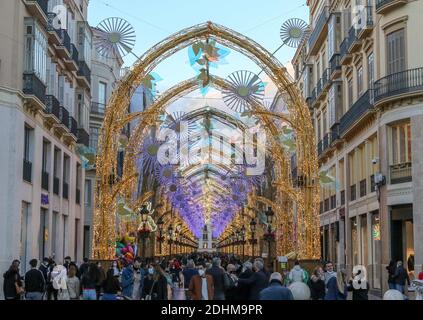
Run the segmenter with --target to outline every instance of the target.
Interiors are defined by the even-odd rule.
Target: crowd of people
[[[99,262],[91,264],[86,258],[79,266],[67,256],[62,264],[57,264],[52,258],[44,258],[41,264],[35,258],[29,262],[30,269],[23,277],[20,273],[20,264],[18,260],[13,261],[9,269],[4,275],[3,291],[6,300],[116,300],[120,299],[143,300],[226,300],[230,301],[257,300],[292,300],[297,299],[294,287],[307,286],[309,293],[309,298],[313,300],[346,300],[350,291],[353,300],[368,300],[368,283],[360,284],[360,269],[349,278],[343,270],[335,271],[334,266],[331,262],[316,266],[310,275],[297,261],[291,270],[280,273],[267,269],[262,258],[249,259],[244,261],[233,255],[195,253],[188,255],[171,258],[142,259],[138,256],[131,264],[122,259],[114,261],[106,267]],[[400,262],[390,264],[387,268],[389,275],[389,288],[404,292],[404,287],[407,280],[407,273]]]

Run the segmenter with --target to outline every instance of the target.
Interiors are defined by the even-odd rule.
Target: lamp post
[[[143,205],[142,208],[139,213],[141,217],[142,227],[142,228],[138,230],[140,236],[142,241],[142,257],[144,260],[145,256],[146,244],[146,239],[148,238],[150,231],[146,227],[149,216],[149,210],[148,210],[146,205]]]
[[[162,218],[163,217],[160,217],[157,222],[157,224],[159,231],[159,236],[158,240],[159,244],[159,252],[160,256],[162,254],[162,250],[163,234],[163,230],[164,222]]]
[[[273,221],[274,213],[271,207],[268,207],[268,209],[265,213],[265,214],[267,218],[267,222],[268,224],[266,237],[268,242],[268,256],[269,266],[271,266],[273,265],[272,261],[271,250],[271,242],[273,241],[272,226]]]
[[[240,232],[241,237],[242,251],[242,257],[244,261],[245,258],[245,250],[244,252],[245,246],[245,238],[246,230],[244,225],[243,225]]]
[[[254,218],[253,218],[250,223],[250,232],[251,230],[252,238],[250,240],[252,247],[252,254],[253,258],[255,256],[254,251],[256,239],[255,240],[255,235],[256,227],[257,223]]]
[[[169,255],[171,258],[172,254],[172,242],[173,230],[172,226],[170,226],[168,227],[169,243]]]

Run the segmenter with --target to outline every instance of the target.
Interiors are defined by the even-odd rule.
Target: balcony
[[[32,182],[32,163],[28,160],[24,159],[23,162],[23,180],[30,183]]]
[[[43,189],[47,191],[49,190],[49,173],[43,170],[42,173],[41,185],[42,189]]]
[[[327,89],[331,82],[330,75],[331,77],[331,72],[330,68],[328,68],[323,72],[321,80],[322,82],[322,91],[323,93],[326,92]]]
[[[355,184],[351,186],[350,187],[350,201],[355,201],[357,197],[357,191],[356,184]]]
[[[69,187],[68,183],[64,182],[63,183],[63,190],[62,195],[64,199],[68,199],[69,197]]]
[[[71,134],[76,141],[78,134],[78,126],[77,122],[72,116],[68,115],[68,122],[65,124],[69,130],[69,134]]]
[[[361,45],[361,41],[358,37],[358,31],[355,25],[354,25],[350,28],[348,38],[348,52],[352,54],[353,53],[357,52],[360,49]]]
[[[359,16],[357,35],[358,33],[358,39],[363,39],[367,37],[370,34],[374,27],[373,14],[372,10],[372,6],[365,6],[362,12],[360,12],[360,18]]]
[[[376,12],[379,14],[384,14],[400,6],[404,5],[409,1],[405,0],[376,0]]]
[[[77,187],[76,192],[76,196],[75,200],[76,204],[80,204],[80,197],[81,199],[80,192],[80,191]]]
[[[60,105],[59,119],[62,125],[63,125],[68,128],[69,124],[69,113],[65,107],[61,106]]]
[[[88,147],[89,147],[89,134],[83,128],[79,128],[77,134],[78,141],[77,142],[78,144],[82,144]]]
[[[51,95],[47,95],[45,101],[46,106],[45,113],[45,118],[49,120],[53,123],[59,123],[60,121],[60,103],[55,96]]]
[[[24,98],[27,98],[28,105],[35,109],[40,110],[44,110],[45,108],[46,87],[42,81],[33,73],[23,73],[23,93],[28,96]]]
[[[340,61],[341,65],[347,64],[352,60],[352,56],[349,52],[349,37],[346,37],[342,42],[340,46]]]
[[[24,2],[27,8],[31,15],[37,18],[44,26],[47,25],[48,19],[48,0],[25,0]]]
[[[102,104],[103,103],[92,102],[91,105],[91,113],[99,115],[104,115],[105,111],[106,105]]]
[[[79,81],[80,85],[90,89],[91,83],[91,72],[88,66],[85,61],[79,61],[79,69],[77,73],[78,83]]]
[[[79,54],[77,49],[74,44],[71,44],[70,49],[70,57],[65,58],[65,63],[68,69],[72,71],[77,71],[79,66]]]
[[[319,48],[318,44],[322,43],[327,32],[327,21],[329,17],[328,7],[324,7],[317,20],[313,30],[310,36],[308,41],[309,49],[309,54],[311,55],[315,55]]]
[[[415,68],[392,74],[380,79],[374,83],[374,94],[375,106],[383,102],[383,101],[405,96],[408,97],[412,94],[423,94],[423,68]]]
[[[59,196],[60,180],[59,178],[55,177],[54,176],[53,183],[53,192],[54,194]]]
[[[66,30],[62,29],[57,29],[59,30],[56,30],[61,40],[59,45],[57,47],[56,45],[56,50],[59,57],[65,60],[71,59],[72,58],[71,53],[71,40]]]
[[[340,62],[340,54],[334,54],[331,59],[330,62],[330,79],[332,80],[338,77],[342,74],[342,68]]]
[[[341,141],[339,133],[339,123],[337,123],[332,126],[330,134],[330,145],[333,146],[337,145],[339,141],[340,142]]]
[[[344,135],[356,126],[359,122],[373,112],[373,105],[370,98],[371,96],[371,91],[369,90],[360,97],[342,117],[340,121],[340,133],[339,131],[341,137],[346,136]]]
[[[360,198],[363,197],[365,197],[367,193],[367,180],[365,179],[360,181],[360,188],[359,192],[360,194]]]
[[[60,30],[55,28],[54,25],[54,20],[57,14],[49,12],[48,15],[48,22],[47,26],[48,38],[49,42],[56,46],[56,47],[61,45],[61,34]]]
[[[391,184],[396,184],[410,182],[412,181],[412,163],[410,162],[405,162],[407,163],[403,163],[390,166],[390,180]]]

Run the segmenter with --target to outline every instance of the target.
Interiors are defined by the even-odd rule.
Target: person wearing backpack
[[[42,300],[45,290],[46,286],[46,282],[44,278],[43,273],[37,269],[38,259],[32,259],[29,263],[32,269],[25,273],[25,288],[26,294],[25,296],[26,300]]]

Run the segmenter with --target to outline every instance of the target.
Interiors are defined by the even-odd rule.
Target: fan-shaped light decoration
[[[174,178],[174,169],[172,165],[158,165],[157,167],[156,165],[155,172],[156,178],[160,184],[165,185],[163,184],[168,184],[172,182]]]
[[[262,103],[264,96],[264,91],[265,85],[258,76],[253,73],[249,71],[244,70],[240,70],[233,73],[228,76],[227,81],[234,87],[230,90],[226,90],[222,91],[224,101],[227,106],[233,110],[241,113],[248,109],[248,103],[251,102]]]
[[[117,55],[123,57],[130,53],[134,47],[136,38],[135,30],[129,22],[123,19],[115,17],[108,18],[100,22],[94,35],[93,43],[98,53],[102,56],[108,58],[113,58]]]
[[[297,18],[291,18],[283,23],[280,30],[280,36],[284,44],[288,46],[293,48],[297,48],[300,44],[308,38],[309,34],[309,29],[308,25],[304,20]]]

